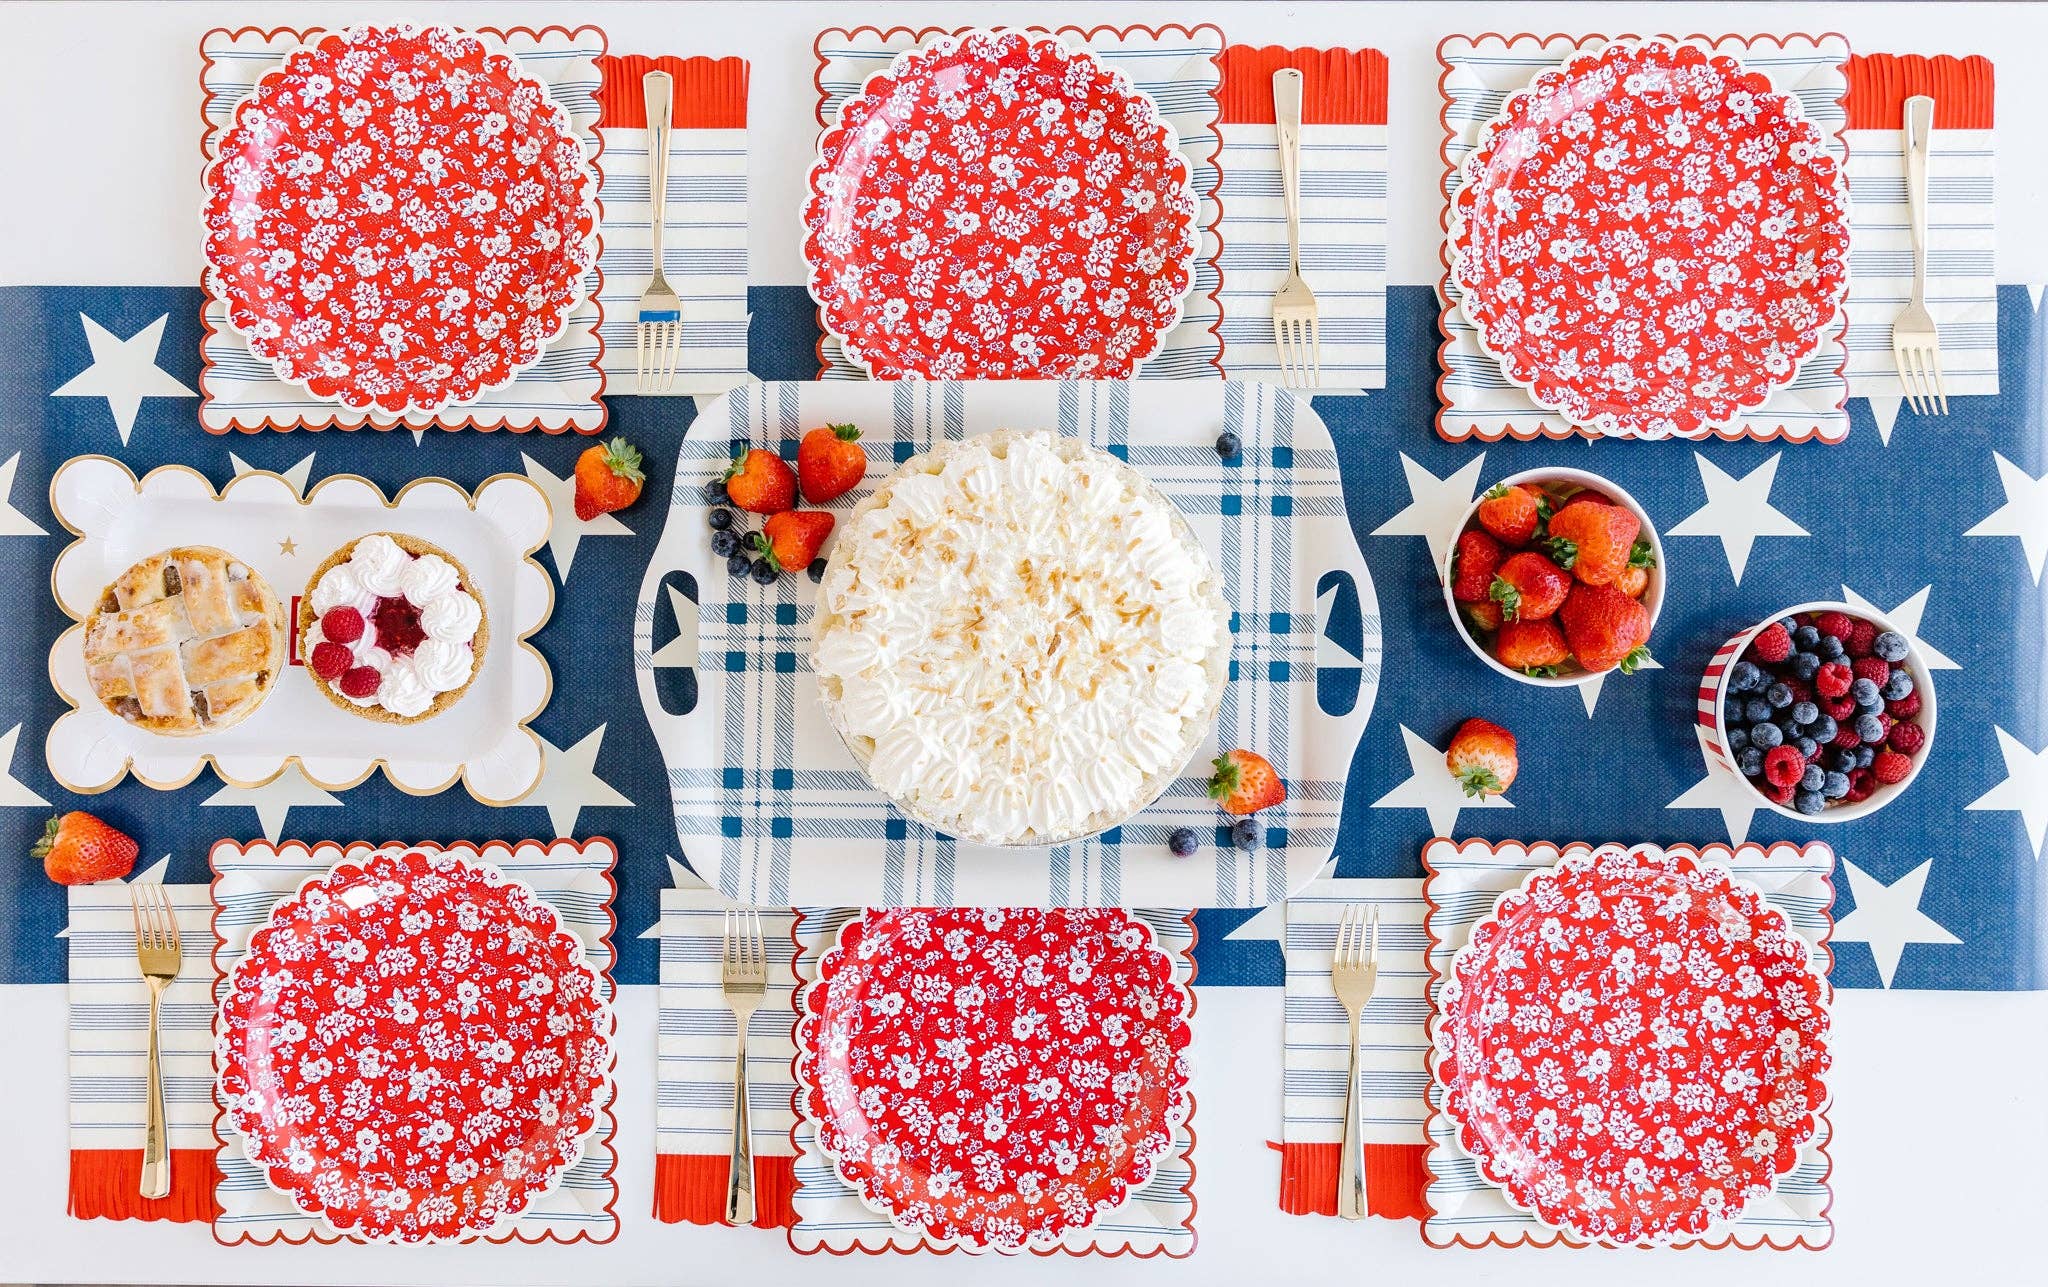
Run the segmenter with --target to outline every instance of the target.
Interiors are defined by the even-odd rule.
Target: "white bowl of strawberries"
[[[1464,514],[1439,570],[1446,605],[1465,643],[1491,668],[1520,682],[1547,687],[1573,687],[1614,670],[1630,674],[1649,658],[1648,643],[1664,598],[1664,555],[1658,536],[1642,507],[1627,492],[1598,475],[1566,468],[1543,468],[1515,474],[1487,489]]]

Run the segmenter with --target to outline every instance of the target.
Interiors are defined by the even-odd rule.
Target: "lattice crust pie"
[[[88,678],[103,705],[132,724],[165,735],[191,737],[238,724],[264,702],[285,662],[284,613],[265,578],[227,552],[214,547],[192,546],[169,549],[131,566],[107,588],[85,627],[83,646]]]
[[[1052,433],[1007,430],[940,445],[906,462],[852,512],[830,556],[814,621],[812,664],[827,715],[875,785],[910,816],[955,837],[1000,845],[1054,845],[1117,825],[1159,796],[1206,738],[1226,681],[1231,638],[1221,581],[1181,512],[1140,473],[1108,454]]]

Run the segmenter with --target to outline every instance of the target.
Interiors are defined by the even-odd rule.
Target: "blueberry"
[[[1796,631],[1801,628],[1802,624],[1795,616],[1789,616],[1782,619],[1778,622],[1788,633]]]
[[[734,516],[731,510],[723,507],[714,507],[707,512],[707,524],[713,531],[723,531],[732,527],[734,520]]]
[[[751,571],[752,561],[745,553],[735,553],[727,557],[727,569],[729,574],[735,576],[745,576]]]
[[[1901,700],[1914,692],[1914,682],[1911,675],[1907,670],[1894,670],[1880,691],[1882,696],[1889,701]]]
[[[1799,649],[1811,649],[1816,646],[1820,637],[1820,632],[1816,626],[1809,624],[1798,626],[1792,633],[1792,640]]]
[[[1828,761],[1828,767],[1833,771],[1845,774],[1860,767],[1855,748],[1839,747],[1832,751]]]
[[[1727,734],[1727,743],[1730,751],[1739,751],[1746,747],[1750,744],[1750,736],[1747,729],[1740,727],[1736,727],[1729,730]]]
[[[1794,676],[1804,681],[1812,681],[1822,664],[1822,658],[1815,652],[1797,652],[1791,658],[1790,667]]]
[[[1258,848],[1263,839],[1263,824],[1255,817],[1246,817],[1237,821],[1232,827],[1230,832],[1232,845],[1240,850],[1249,851]]]
[[[750,575],[756,583],[766,585],[774,583],[778,576],[778,572],[775,566],[765,559],[754,561]]]
[[[1808,728],[1809,735],[1816,741],[1824,744],[1832,742],[1838,734],[1839,729],[1836,721],[1830,716],[1823,714]]]
[[[1187,827],[1175,828],[1170,834],[1167,841],[1170,852],[1177,857],[1188,857],[1195,853],[1198,847],[1198,839],[1194,830]]]
[[[1768,722],[1772,714],[1772,709],[1768,702],[1759,697],[1750,699],[1743,705],[1743,714],[1745,719],[1752,723]]]
[[[1750,739],[1752,747],[1767,750],[1775,748],[1783,743],[1783,731],[1777,726],[1768,722],[1758,722],[1750,728]]]
[[[1219,456],[1227,459],[1239,455],[1242,448],[1241,441],[1237,433],[1226,431],[1219,435],[1215,441],[1215,450]]]
[[[1819,644],[1819,653],[1827,661],[1839,660],[1846,656],[1846,646],[1843,640],[1833,635],[1823,635]]]
[[[1876,749],[1875,744],[1866,744],[1856,748],[1858,768],[1867,768],[1871,766],[1875,759]]]
[[[827,563],[823,558],[813,559],[807,570],[807,575],[813,583],[821,583],[825,574]]]
[[[1780,709],[1790,706],[1796,698],[1789,685],[1782,682],[1778,682],[1770,685],[1765,694],[1765,699],[1771,707]]]
[[[729,558],[738,553],[741,548],[739,537],[728,529],[715,532],[711,540],[711,548],[716,557]]]
[[[1809,763],[1804,770],[1799,784],[1801,789],[1807,791],[1818,791],[1822,789],[1825,781],[1825,771],[1820,765]]]
[[[1748,777],[1759,777],[1763,770],[1765,755],[1764,750],[1752,744],[1737,753],[1736,762],[1741,772]]]
[[[1795,702],[1792,708],[1792,719],[1803,728],[1815,724],[1820,717],[1820,712],[1818,706],[1809,700]]]
[[[1874,744],[1883,740],[1886,735],[1885,725],[1876,714],[1866,714],[1859,717],[1854,728],[1859,738],[1866,744]]]
[[[1826,810],[1826,799],[1820,791],[1800,791],[1795,796],[1794,805],[1799,813],[1807,815],[1818,815]]]
[[[1903,660],[1908,652],[1908,644],[1903,636],[1893,631],[1883,631],[1876,635],[1873,641],[1873,650],[1875,655],[1889,663],[1895,663]]]
[[[1846,796],[1850,788],[1850,782],[1846,773],[1838,771],[1830,771],[1825,774],[1822,790],[1823,795],[1828,799],[1840,799]]]
[[[1870,708],[1872,704],[1882,700],[1879,686],[1872,680],[1866,677],[1859,677],[1854,680],[1849,694],[1859,707]]]
[[[713,504],[722,504],[728,500],[728,495],[725,481],[723,477],[718,477],[707,481],[700,489],[700,496],[706,501]]]
[[[1818,754],[1819,744],[1815,739],[1802,735],[1790,740],[1790,744],[1794,746],[1804,758],[1810,759]]]
[[[1755,664],[1746,660],[1737,661],[1731,672],[1729,687],[1730,693],[1745,694],[1761,691],[1767,682],[1763,671]]]

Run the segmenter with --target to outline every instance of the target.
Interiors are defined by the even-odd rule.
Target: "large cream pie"
[[[336,551],[316,570],[300,606],[301,656],[319,689],[335,704],[364,717],[390,723],[413,723],[433,717],[454,704],[470,687],[488,644],[489,628],[482,598],[462,565],[444,550],[417,537],[396,533],[371,533]]]
[[[946,443],[906,462],[851,513],[829,558],[814,620],[812,664],[826,713],[874,784],[913,817],[955,837],[1000,845],[1054,845],[1118,825],[1161,794],[1206,739],[1226,681],[1231,640],[1221,580],[1182,513],[1140,473],[1108,454],[1053,433],[1007,430]]]

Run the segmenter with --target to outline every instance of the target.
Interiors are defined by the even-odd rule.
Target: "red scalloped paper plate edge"
[[[1435,964],[1436,949],[1444,945],[1435,930],[1436,904],[1430,892],[1438,871],[1431,854],[1443,845],[1460,854],[1479,848],[1489,852],[1512,844],[1533,851],[1548,849],[1561,857],[1570,852],[1589,852],[1600,846],[1584,841],[1567,842],[1471,839],[1461,843],[1444,837],[1432,837],[1422,848],[1425,950],[1424,958],[1430,972],[1424,996],[1431,998],[1429,1023],[1434,1024],[1436,991],[1443,977]],[[1584,1248],[1591,1245],[1554,1230],[1548,1239],[1527,1235],[1510,1240],[1490,1231],[1484,1239],[1472,1240],[1460,1232],[1444,1243],[1430,1240],[1429,1223],[1437,1213],[1429,1201],[1429,1192],[1440,1178],[1428,1165],[1434,1149],[1434,1124],[1440,1114],[1432,1099],[1424,1126],[1429,1148],[1425,1151],[1422,1235],[1426,1245],[1438,1248]],[[1821,1215],[1828,1219],[1829,1237],[1818,1243],[1808,1241],[1803,1233],[1790,1242],[1778,1243],[1766,1236],[1762,1242],[1744,1244],[1732,1230],[1719,1242],[1692,1241],[1663,1244],[1668,1249],[1685,1249],[1757,1251],[1823,1250],[1832,1244],[1834,1231],[1831,1215],[1835,1195],[1827,1182],[1832,1177],[1832,1100],[1815,1115],[1828,1126],[1827,1139],[1814,1146],[1827,1165],[1819,1179],[1829,1194]],[[1776,841],[1766,845],[1749,842],[1733,846],[1716,842],[1701,846],[1678,844],[1653,846],[1668,852],[1688,854],[1696,861],[1731,859],[1739,850],[1756,850],[1767,857],[1786,851],[1803,856],[1816,847],[1833,856],[1832,846],[1818,840],[1803,846],[1787,841]],[[1827,931],[1817,943],[1827,959],[1821,974],[1832,975],[1833,891],[1832,862],[1821,878],[1830,894],[1826,909]],[[1433,1058],[1429,1086],[1435,1087]]]

